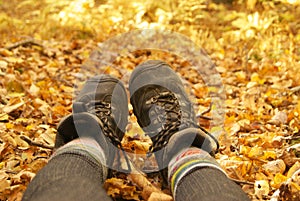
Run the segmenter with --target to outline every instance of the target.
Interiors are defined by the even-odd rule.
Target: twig
[[[300,136],[293,136],[289,139],[294,140],[300,139]]]
[[[32,38],[28,39],[27,39],[13,44],[5,48],[5,49],[10,50],[14,49],[20,46],[30,45],[34,45],[42,47],[44,47],[43,45],[37,42]]]
[[[54,149],[54,146],[48,145],[43,143],[37,142],[32,141],[31,139],[25,136],[20,136],[20,138],[28,143],[29,145],[36,146],[48,149]]]
[[[128,162],[131,167],[131,172],[128,176],[127,178],[133,183],[141,189],[142,189],[142,191],[141,196],[146,200],[157,200],[157,197],[160,197],[160,200],[163,201],[173,201],[172,197],[171,196],[166,194],[160,189],[156,187],[147,179],[146,174],[139,170],[131,160],[128,160]]]
[[[296,143],[298,144],[295,144],[286,148],[287,150],[288,151],[292,149],[300,150],[300,143]]]
[[[200,114],[195,117],[207,120],[213,120],[213,118],[206,116],[204,116]]]
[[[211,111],[212,107],[212,103],[211,103],[208,108],[208,109],[204,111],[199,114],[196,115],[197,118],[200,118],[208,120],[212,120],[212,118],[210,117],[205,116],[205,114],[209,113]]]
[[[292,93],[295,93],[300,91],[300,86],[295,86],[297,87],[294,87],[290,89]]]
[[[231,180],[235,182],[235,183],[242,184],[254,185],[254,183],[253,182],[243,181],[231,178],[228,178]]]

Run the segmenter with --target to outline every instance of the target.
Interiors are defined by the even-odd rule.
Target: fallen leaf
[[[11,183],[11,180],[9,179],[9,175],[4,172],[4,170],[1,170],[0,173],[0,192],[3,192],[6,188],[10,187]]]
[[[268,123],[276,125],[285,124],[287,123],[287,118],[288,118],[286,113],[282,111],[277,111],[275,115],[272,117],[270,121],[268,121]]]
[[[255,195],[259,198],[263,198],[263,197],[268,195],[270,190],[269,184],[267,180],[257,180],[254,185]]]
[[[24,105],[26,103],[22,101],[18,103],[17,104],[5,106],[3,109],[4,112],[8,114],[16,110],[20,107]]]
[[[9,120],[9,115],[7,113],[3,113],[1,114],[0,115],[0,122],[5,122]]]
[[[112,196],[113,197],[121,197],[125,199],[131,200],[135,200],[139,201],[140,200],[138,196],[136,187],[134,186],[130,186],[125,180],[117,178],[110,178],[112,179],[107,179],[104,184],[104,188],[106,189],[108,195]]]
[[[291,178],[294,174],[296,172],[299,170],[300,170],[300,162],[297,161],[289,170],[287,174],[287,178]]]
[[[286,168],[286,166],[283,160],[279,159],[277,160],[268,162],[268,163],[263,165],[262,167],[264,171],[265,171],[267,175],[268,174],[274,175],[278,173],[283,174]]]
[[[172,196],[169,195],[156,192],[155,192],[151,193],[151,194],[148,200],[149,201],[173,201],[173,200]]]
[[[271,182],[271,186],[274,188],[279,188],[288,178],[285,176],[279,173],[277,173]]]

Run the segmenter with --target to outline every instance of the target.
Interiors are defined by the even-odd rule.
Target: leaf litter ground
[[[10,36],[4,31],[0,52],[0,151],[1,155],[0,166],[0,200],[19,200],[31,179],[46,164],[52,152],[56,131],[56,126],[60,119],[71,112],[72,99],[76,90],[84,83],[85,77],[80,70],[81,65],[87,60],[89,55],[97,46],[97,42],[104,41],[117,33],[122,33],[128,29],[158,27],[169,29],[186,35],[205,49],[217,65],[217,69],[222,76],[226,91],[225,135],[220,139],[221,147],[216,157],[229,176],[239,184],[252,200],[299,200],[300,181],[299,176],[300,169],[299,152],[300,107],[299,54],[300,35],[299,30],[299,4],[291,5],[283,2],[275,4],[271,1],[257,2],[256,10],[247,10],[241,5],[228,6],[213,3],[203,4],[197,1],[175,1],[179,6],[174,10],[169,0],[164,6],[158,3],[144,4],[138,1],[134,4],[126,4],[119,1],[109,1],[105,4],[95,5],[84,4],[85,8],[89,8],[91,12],[82,12],[85,21],[89,16],[94,17],[92,23],[98,23],[102,18],[107,20],[100,26],[105,32],[96,29],[91,31],[90,27],[81,27],[74,21],[67,21],[74,25],[63,24],[54,32],[46,29],[59,22],[45,21],[46,28],[34,34],[30,33],[29,27],[35,28],[39,21],[29,21],[27,32],[17,28],[19,21],[8,12],[0,17],[8,19],[5,28],[14,30]],[[187,92],[194,96],[195,110],[199,117],[199,124],[205,127],[209,127],[211,115],[209,109],[211,101],[207,94],[207,88],[198,74],[191,69],[189,63],[178,56],[163,52],[138,51],[128,55],[121,55],[115,62],[113,67],[105,66],[106,72],[120,78],[125,74],[132,71],[138,64],[148,59],[162,59],[171,64],[176,71],[186,80],[185,84]],[[116,199],[155,200],[159,197],[170,201],[169,193],[162,185],[158,174],[136,176],[116,173],[113,178],[107,180],[105,186],[107,193]],[[123,143],[126,151],[141,154],[146,153],[151,142],[139,127],[130,107],[130,122]],[[130,159],[137,169],[143,169],[147,161],[147,167],[156,168],[155,158],[134,158],[133,154]],[[25,42],[21,34],[34,36]],[[21,20],[29,16],[19,14]],[[65,7],[64,12],[75,12]],[[52,3],[47,8],[57,8]],[[62,33],[66,33],[67,40],[62,37]],[[54,37],[54,33],[57,39],[45,39]],[[125,169],[125,163],[122,159],[122,165]],[[100,12],[95,15],[95,8]],[[133,11],[128,13],[121,9]],[[71,32],[75,26],[77,31]],[[19,6],[29,6],[25,3]]]

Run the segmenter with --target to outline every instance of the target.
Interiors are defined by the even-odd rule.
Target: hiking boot
[[[57,148],[66,143],[76,138],[87,136],[94,138],[100,145],[104,151],[107,159],[107,166],[111,167],[113,163],[116,150],[121,146],[121,141],[124,135],[126,126],[128,121],[128,100],[124,85],[117,79],[109,75],[100,75],[92,78],[87,81],[73,104],[73,113],[63,119],[58,126],[58,133],[56,138],[55,147]]]
[[[149,152],[154,153],[160,169],[166,168],[171,158],[181,150],[190,146],[194,146],[202,149],[213,155],[218,146],[217,140],[205,130],[197,125],[196,118],[193,106],[186,93],[182,82],[180,78],[170,67],[167,63],[156,60],[150,60],[141,64],[134,69],[129,82],[130,100],[133,107],[133,111],[137,118],[139,124],[145,132],[151,139],[153,144],[150,148]]]

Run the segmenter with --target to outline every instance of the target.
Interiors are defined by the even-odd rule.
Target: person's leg
[[[184,177],[182,179],[178,184],[177,189],[174,196],[176,201],[234,201],[238,201],[249,200],[249,199],[239,186],[227,178],[223,173],[218,170],[211,168],[202,168],[193,171]]]
[[[187,148],[180,152],[170,161],[168,171],[169,174],[168,177],[171,190],[176,201],[229,201],[227,200],[234,201],[250,200],[247,196],[238,185],[229,179],[226,174],[220,167],[213,157],[206,152],[198,148],[193,147]]]
[[[130,98],[134,113],[137,117],[138,122],[145,132],[150,136],[153,143],[150,150],[155,156],[163,177],[169,184],[174,197],[176,201],[183,201],[218,200],[249,200],[247,196],[239,186],[229,180],[224,172],[213,158],[215,152],[219,146],[217,140],[205,130],[197,125],[196,116],[191,102],[178,75],[165,62],[154,60],[150,60],[137,66],[132,74],[129,82]]]
[[[33,180],[29,185],[23,196],[23,201],[84,201],[89,200],[94,201],[103,200],[108,201],[112,199],[107,196],[105,191],[102,186],[107,174],[107,168],[101,164],[104,156],[101,147],[92,139],[86,139],[79,140],[74,140],[60,148],[54,155],[43,169],[41,169]]]
[[[128,119],[128,103],[127,96],[124,85],[117,79],[107,75],[102,75],[91,78],[85,85],[79,94],[73,105],[73,113],[62,119],[58,126],[55,144],[55,149],[57,149],[47,165],[40,171],[29,185],[24,194],[23,201],[58,200],[64,201],[103,200],[110,200],[102,186],[108,174],[108,168],[112,168],[115,154],[122,139]]]

